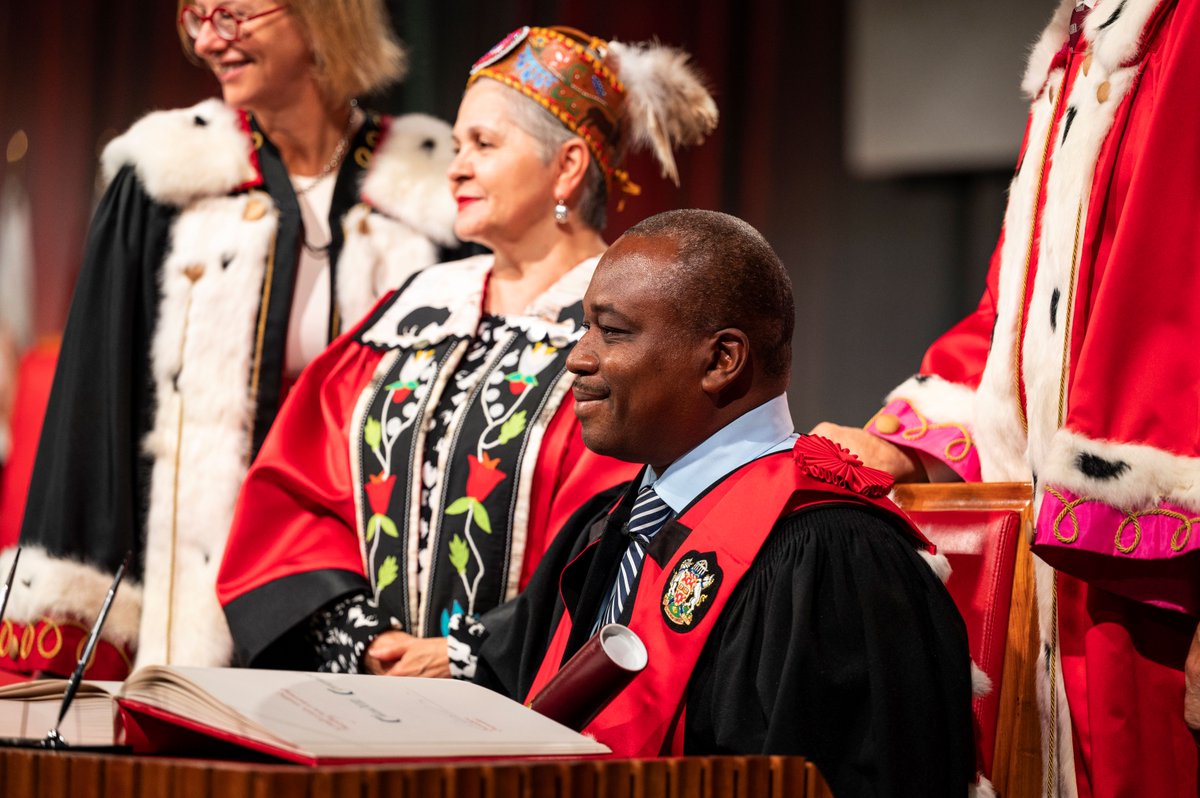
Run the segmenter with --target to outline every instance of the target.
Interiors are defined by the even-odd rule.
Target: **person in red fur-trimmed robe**
[[[1044,725],[1044,762],[1055,796],[1196,795],[1197,747],[1184,720],[1184,663],[1191,645],[1200,678],[1200,642],[1192,642],[1200,612],[1200,460],[1200,361],[1194,351],[1200,336],[1200,225],[1200,113],[1195,78],[1200,72],[1200,5],[1169,0],[1065,0],[1033,50],[1023,86],[1033,105],[985,295],[976,311],[929,348],[919,374],[895,389],[864,431],[821,425],[816,428],[901,478],[1024,480],[1035,484],[1041,690]]]

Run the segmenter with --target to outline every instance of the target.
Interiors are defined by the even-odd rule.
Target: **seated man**
[[[478,682],[525,701],[604,623],[614,620],[629,625],[647,645],[650,665],[585,729],[623,756],[653,756],[661,753],[802,754],[816,762],[837,795],[964,795],[973,774],[970,662],[964,625],[948,593],[920,553],[931,547],[884,496],[892,480],[821,437],[795,436],[786,400],[794,310],[789,279],[771,246],[749,225],[721,213],[689,210],[660,214],[630,229],[603,256],[584,300],[586,333],[567,361],[585,444],[599,453],[648,466],[627,490],[602,496],[578,513],[559,535],[524,594],[473,623],[458,624],[450,643],[453,660],[467,647],[475,652],[468,669]]]

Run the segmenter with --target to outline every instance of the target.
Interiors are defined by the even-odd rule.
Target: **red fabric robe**
[[[365,408],[389,379],[389,363],[404,363],[414,351],[445,341],[469,339],[478,325],[490,257],[483,256],[452,264],[441,264],[417,276],[405,289],[384,299],[357,329],[337,340],[301,374],[243,485],[218,580],[218,595],[231,622],[238,657],[250,663],[270,645],[336,597],[379,584],[377,571],[368,572],[371,512],[381,512],[368,485],[365,498],[360,493],[365,473],[358,473]],[[575,509],[594,494],[629,478],[637,467],[595,454],[583,447],[569,386],[571,375],[547,371],[540,378],[552,386],[544,404],[531,408],[521,433],[527,437],[524,459],[506,470],[514,486],[508,517],[494,515],[488,540],[509,537],[512,563],[485,563],[495,572],[507,565],[506,597],[523,587],[554,534]],[[576,308],[594,264],[582,264],[535,302],[552,337],[562,332],[553,325],[561,308]],[[437,634],[416,618],[425,616],[410,606],[406,621],[400,597],[380,605],[414,634]],[[425,297],[451,300],[447,302],[431,301],[440,318],[417,332],[406,327],[409,311],[426,312]],[[411,558],[391,576],[401,595],[415,594],[416,560]],[[426,603],[433,590],[429,580],[458,578],[452,569],[425,567],[421,595]],[[418,475],[425,456],[418,443],[397,453],[397,458],[414,458]],[[401,514],[392,513],[401,542],[417,534]],[[455,370],[451,364],[437,373],[444,384]],[[411,484],[389,491],[398,496],[413,494]],[[450,468],[467,464],[465,458],[451,457]],[[481,601],[473,610],[484,612],[495,604]],[[398,325],[387,315],[398,312],[406,318]],[[431,401],[418,425],[437,408]],[[457,345],[451,348],[459,358],[466,347]]]
[[[1182,720],[1182,665],[1200,604],[1200,494],[1200,360],[1193,351],[1200,338],[1200,317],[1191,306],[1200,290],[1200,111],[1195,80],[1200,73],[1200,6],[1168,0],[1098,0],[1075,38],[1069,29],[1074,2],[1064,2],[1032,53],[1024,87],[1033,101],[1026,138],[984,295],[976,311],[928,349],[919,375],[897,388],[867,428],[882,437],[944,462],[967,480],[1031,480],[1036,484],[1036,553],[1059,572],[1042,571],[1038,586],[1043,646],[1043,708],[1059,715],[1048,727],[1047,766],[1056,770],[1063,795],[1196,794],[1197,750]]]

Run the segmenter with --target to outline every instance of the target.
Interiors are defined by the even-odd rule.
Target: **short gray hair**
[[[536,141],[543,163],[548,163],[567,140],[578,137],[551,113],[533,100],[510,88],[506,95],[512,122]],[[583,222],[597,231],[602,231],[606,225],[607,189],[604,176],[599,165],[585,144],[589,159],[588,167],[581,186],[578,213]]]

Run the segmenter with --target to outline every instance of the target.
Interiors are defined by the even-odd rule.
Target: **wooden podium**
[[[310,768],[267,761],[191,759],[0,749],[0,796],[40,798],[276,798],[385,798],[550,798],[677,798],[831,798],[831,793],[814,766],[801,757],[693,757],[640,760],[493,760]],[[975,717],[987,724],[978,731],[985,742],[992,781],[1004,797],[1040,794],[1040,741],[1034,682],[1037,647],[1032,558],[1027,541],[1031,523],[1031,487],[1026,484],[905,485],[896,489],[896,500],[940,546],[958,572],[949,585],[967,621],[973,656],[983,664],[994,660],[995,710],[981,713],[978,700]],[[979,650],[988,636],[996,641],[992,654],[981,658]],[[976,549],[961,544],[964,539],[982,542]],[[995,610],[978,619],[978,606]],[[987,562],[975,573],[972,558]]]
[[[529,760],[322,767],[99,754],[0,749],[0,795],[18,798],[551,798],[762,798],[832,798],[813,765],[801,757],[694,757],[648,760]]]

